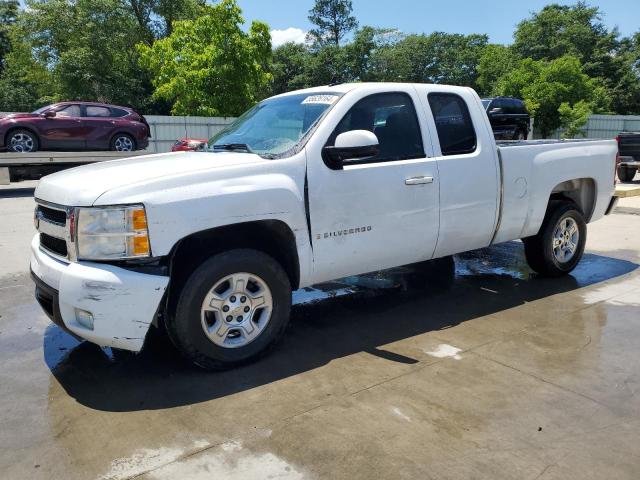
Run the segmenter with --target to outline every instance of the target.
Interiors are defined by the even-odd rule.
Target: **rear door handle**
[[[415,177],[411,177],[406,179],[405,182],[406,185],[412,185],[429,184],[433,183],[433,177],[429,176],[419,176]]]

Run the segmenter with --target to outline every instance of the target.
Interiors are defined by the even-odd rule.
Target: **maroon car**
[[[38,150],[103,150],[130,151],[147,148],[150,135],[149,127],[144,117],[130,108],[97,103],[75,101],[58,103],[41,108],[31,113],[16,113],[0,118],[0,147],[15,152],[34,152]]]

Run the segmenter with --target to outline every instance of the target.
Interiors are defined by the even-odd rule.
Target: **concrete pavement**
[[[523,261],[521,243],[514,242],[457,256],[454,265],[443,262],[426,270],[403,269],[350,279],[298,294],[291,326],[277,351],[258,363],[224,373],[204,373],[183,362],[164,338],[154,338],[138,357],[79,343],[50,323],[33,300],[33,288],[26,271],[33,204],[29,191],[0,191],[0,259],[0,470],[3,478],[216,479],[220,478],[355,479],[385,478],[456,479],[637,479],[640,471],[640,269],[640,202],[621,202],[621,211],[589,226],[587,254],[572,276],[558,279],[535,278]]]

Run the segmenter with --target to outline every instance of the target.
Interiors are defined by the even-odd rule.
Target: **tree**
[[[483,50],[479,60],[477,69],[478,75],[477,83],[480,94],[488,96],[497,94],[497,85],[500,78],[517,67],[519,63],[519,57],[512,48],[506,46],[494,44],[489,44]]]
[[[155,39],[164,37],[168,35],[172,32],[172,25],[174,21],[186,19],[195,18],[200,10],[205,4],[205,0],[122,0],[128,5],[136,20],[140,29],[143,33],[146,42],[151,45]]]
[[[524,99],[530,113],[535,119],[535,125],[543,137],[547,137],[558,128],[571,126],[576,129],[576,119],[586,111],[586,107],[595,112],[607,111],[609,99],[604,88],[595,80],[590,78],[583,72],[579,59],[572,56],[566,56],[552,61],[524,59],[517,68],[508,73],[498,81],[497,93]]]
[[[558,109],[558,112],[560,116],[560,123],[565,129],[562,134],[563,138],[574,138],[580,136],[585,136],[586,132],[582,128],[587,122],[589,117],[592,113],[592,108],[590,103],[584,100],[581,100],[572,106],[568,102],[563,102]]]
[[[531,58],[535,60],[555,60],[567,55],[574,56],[580,60],[584,73],[593,78],[599,78],[613,101],[613,109],[619,113],[640,113],[640,79],[637,71],[633,71],[633,63],[625,50],[627,41],[618,39],[619,35],[616,29],[608,30],[602,21],[602,15],[598,7],[591,7],[581,1],[571,6],[553,4],[547,6],[519,24],[514,34],[514,50],[523,58]]]
[[[314,6],[309,12],[308,20],[317,27],[309,31],[308,35],[314,44],[321,45],[330,43],[337,47],[342,39],[350,32],[357,28],[358,23],[356,19],[352,14],[352,0],[316,0]]]
[[[51,0],[47,2],[28,0],[28,8],[21,14],[15,29],[22,33],[22,40],[26,45],[24,52],[52,74],[54,81],[49,91],[49,96],[58,99],[96,100],[110,103],[129,104],[141,108],[146,107],[150,93],[150,86],[146,73],[138,66],[138,55],[134,46],[145,38],[128,6],[120,0]]]
[[[271,59],[271,43],[268,25],[261,22],[253,22],[247,34],[241,27],[244,23],[240,9],[234,0],[224,0],[213,6],[204,6],[198,19],[173,22],[173,32],[168,37],[155,41],[151,47],[141,44],[138,48],[141,54],[141,63],[151,72],[155,98],[173,102],[172,113],[180,115],[237,116],[265,95],[271,79],[268,66]]]
[[[312,56],[306,46],[290,42],[280,46],[273,51],[273,59],[271,69],[273,77],[272,90],[272,94],[278,94],[301,88],[307,87],[310,79],[308,72],[308,66]]]
[[[488,40],[486,35],[473,35],[450,34],[442,32],[435,32],[428,35],[408,35],[396,43],[377,49],[372,57],[370,77],[377,81],[393,81],[456,84],[475,87],[477,78],[477,66],[483,50]]]
[[[9,28],[15,23],[18,13],[19,4],[17,0],[0,0],[0,72],[2,72],[4,65],[4,59],[11,49],[11,45],[9,35]]]

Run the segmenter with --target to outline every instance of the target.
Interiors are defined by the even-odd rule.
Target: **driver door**
[[[379,153],[376,157],[346,162],[341,170],[333,170],[323,161],[321,148],[307,149],[309,210],[314,261],[314,282],[318,282],[412,263],[432,258],[437,239],[439,224],[439,182],[436,160],[425,153],[429,137],[423,112],[415,107],[420,104],[412,87],[399,87],[399,91],[391,93],[376,93],[357,100],[344,116],[325,144],[331,147],[338,134],[353,130],[369,130],[378,136]]]

